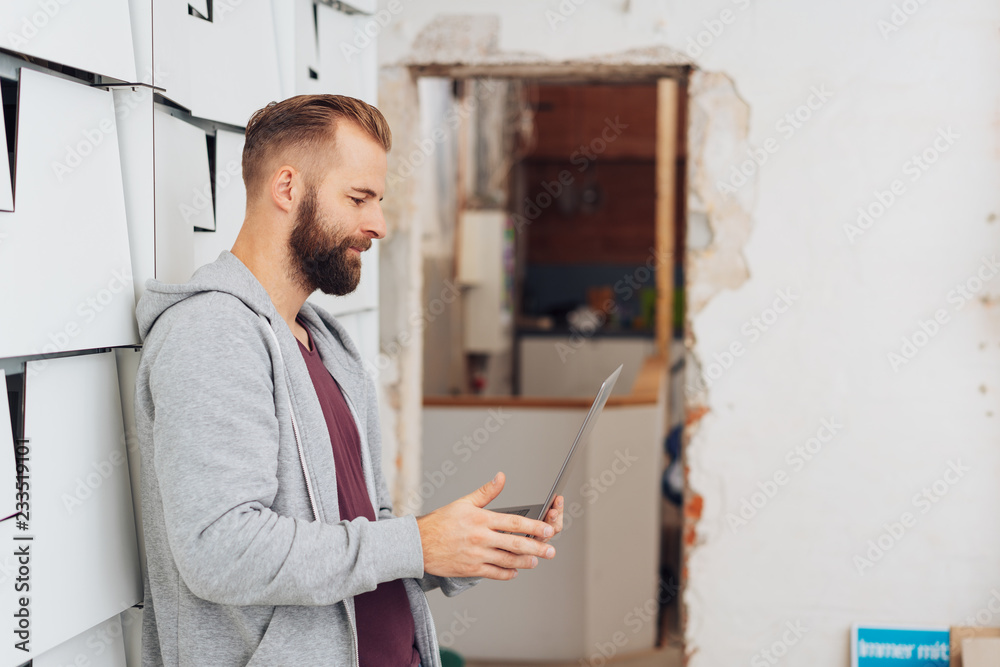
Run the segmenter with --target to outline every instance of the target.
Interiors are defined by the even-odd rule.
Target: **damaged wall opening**
[[[572,647],[537,646],[520,625],[509,634],[526,638],[524,659],[589,658],[595,639],[623,623],[613,604],[629,596],[603,594],[590,580],[617,561],[628,563],[630,557],[593,542],[608,520],[603,512],[642,505],[648,535],[627,540],[631,550],[647,551],[635,559],[634,590],[656,591],[629,651],[657,647],[679,650],[682,504],[681,440],[684,422],[683,379],[684,265],[685,203],[687,71],[680,76],[627,78],[502,76],[480,77],[421,76],[417,79],[422,141],[434,143],[417,197],[422,229],[424,303],[449,303],[426,324],[423,356],[423,474],[448,480],[409,502],[429,509],[441,503],[459,477],[468,485],[501,461],[509,482],[495,506],[514,505],[531,494],[532,481],[546,479],[545,467],[562,461],[583,415],[602,379],[620,363],[625,366],[612,401],[621,414],[602,416],[603,435],[595,430],[592,456],[574,489],[582,510],[577,534],[589,533],[578,546],[567,528],[567,555],[549,571],[550,586],[586,584],[590,600],[581,600],[579,618],[565,621],[581,630],[568,635]],[[457,644],[463,654],[483,659],[511,652],[470,630]],[[506,407],[513,417],[477,426],[477,407]],[[542,461],[513,464],[518,440]],[[619,443],[645,442],[643,453],[625,452]],[[624,463],[640,459],[643,479]],[[602,600],[612,600],[607,611],[592,609]],[[470,591],[462,605],[477,604]],[[448,463],[458,462],[453,481]],[[490,634],[503,638],[491,621]],[[530,618],[507,621],[530,625]]]

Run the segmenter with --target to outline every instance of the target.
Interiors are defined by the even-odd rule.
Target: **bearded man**
[[[381,112],[360,100],[336,95],[310,95],[273,103],[255,113],[248,124],[242,162],[248,201],[243,225],[233,248],[197,270],[186,284],[169,284],[150,279],[136,309],[144,345],[135,388],[136,419],[143,467],[141,481],[146,575],[144,579],[143,666],[440,665],[438,643],[425,592],[437,587],[452,596],[485,578],[505,580],[555,554],[548,540],[562,528],[561,498],[542,522],[483,509],[504,487],[503,473],[468,495],[424,516],[395,516],[383,474],[376,389],[352,340],[333,316],[305,300],[315,290],[342,296],[358,287],[363,253],[387,233],[381,206],[392,134]]]

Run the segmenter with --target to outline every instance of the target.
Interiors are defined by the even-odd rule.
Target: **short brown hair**
[[[354,122],[364,130],[388,152],[391,147],[391,131],[385,118],[377,108],[359,99],[340,95],[319,94],[295,96],[279,102],[272,102],[252,115],[247,125],[245,144],[242,157],[242,171],[249,201],[265,175],[263,171],[269,159],[283,150],[315,148],[324,143],[331,149],[334,144],[337,121],[344,120]]]

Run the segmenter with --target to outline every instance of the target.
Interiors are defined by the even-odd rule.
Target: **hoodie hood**
[[[280,318],[267,292],[246,265],[228,250],[223,250],[216,260],[198,268],[186,283],[166,283],[153,278],[145,280],[145,290],[135,307],[140,337],[143,342],[159,316],[169,308],[177,303],[197,294],[208,291],[219,291],[228,293],[238,298],[258,315],[263,315],[272,323]]]

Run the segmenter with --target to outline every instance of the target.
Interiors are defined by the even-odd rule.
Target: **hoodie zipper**
[[[308,498],[315,520],[319,521],[320,519],[310,476],[305,459],[303,445],[301,441],[290,397],[290,389],[286,378],[286,396],[293,434],[305,481]],[[355,621],[346,599],[342,600],[351,627],[356,667],[360,667],[357,630]],[[283,370],[285,370],[285,365],[276,334],[270,324],[263,315],[259,316],[265,321],[277,347],[279,358],[282,364]]]

